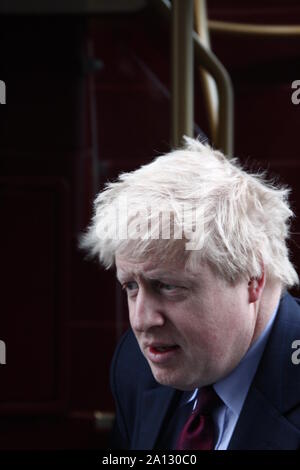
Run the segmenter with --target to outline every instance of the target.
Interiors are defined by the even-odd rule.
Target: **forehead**
[[[158,259],[156,262],[152,261],[148,261],[140,262],[126,259],[125,257],[116,256],[116,273],[119,280],[129,277],[141,277],[151,279],[158,279],[171,278],[179,280],[192,280],[199,276],[199,274],[188,272],[185,268],[183,261],[161,263]]]

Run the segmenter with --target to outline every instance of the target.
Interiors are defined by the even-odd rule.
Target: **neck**
[[[280,299],[281,294],[282,290],[282,285],[277,281],[270,281],[265,284],[262,294],[260,298],[254,305],[255,312],[256,318],[256,322],[251,344],[261,335],[274,312],[275,309]]]

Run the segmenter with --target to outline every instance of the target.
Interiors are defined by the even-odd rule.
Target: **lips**
[[[158,352],[162,353],[168,351],[169,351],[178,347],[177,345],[164,345],[160,346],[154,345],[156,346],[151,345],[150,348],[153,352]]]
[[[171,343],[154,342],[146,345],[146,347],[154,351],[162,352],[177,348],[178,346],[177,344]]]
[[[146,354],[149,360],[153,363],[162,365],[165,364],[171,364],[174,360],[175,356],[179,353],[180,349],[179,345],[175,344],[167,343],[158,343],[154,342],[156,343],[151,343],[147,345],[146,350]]]

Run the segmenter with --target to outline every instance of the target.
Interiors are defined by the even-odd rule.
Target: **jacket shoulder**
[[[139,407],[141,402],[141,398],[145,390],[150,389],[159,385],[155,380],[148,364],[140,349],[137,341],[131,329],[129,329],[121,338],[116,348],[112,361],[110,371],[110,384],[116,407],[116,417],[111,437],[111,448],[125,449],[129,449],[131,445],[131,441],[139,414]]]

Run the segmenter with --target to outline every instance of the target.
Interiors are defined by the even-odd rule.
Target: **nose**
[[[145,332],[154,327],[163,326],[166,320],[164,315],[163,310],[161,303],[157,297],[150,292],[148,292],[142,288],[140,288],[134,303],[129,307],[130,321],[131,325],[134,331],[139,332]]]

